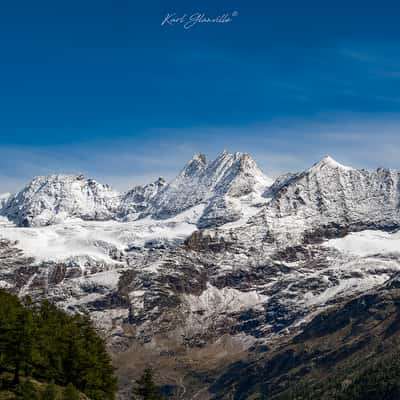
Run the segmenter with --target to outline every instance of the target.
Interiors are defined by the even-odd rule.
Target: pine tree
[[[32,343],[33,323],[31,310],[23,307],[20,303],[17,297],[9,294],[2,290],[0,293],[0,358],[0,370],[12,371],[14,375],[13,383],[18,386],[21,371],[25,371],[25,375],[29,376],[31,371],[32,363]]]
[[[162,400],[160,389],[154,382],[153,377],[153,372],[151,368],[146,368],[142,376],[136,381],[136,385],[133,390],[133,400],[139,398],[143,400]]]
[[[63,395],[63,400],[80,400],[80,396],[78,391],[73,384],[69,383],[65,389]]]
[[[56,400],[57,398],[57,392],[56,387],[54,383],[54,381],[51,381],[46,387],[44,392],[43,393],[41,400]]]
[[[26,379],[24,382],[17,387],[16,396],[17,400],[40,400],[39,395],[35,387],[29,379]]]
[[[117,383],[109,354],[107,353],[105,342],[96,332],[91,321],[87,316],[77,315],[71,316],[46,301],[39,306],[35,306],[26,298],[24,306],[17,297],[0,289],[0,376],[13,376],[13,386],[18,386],[20,376],[31,377],[43,382],[53,382],[58,385],[65,386],[70,383],[80,392],[84,393],[92,400],[113,399],[117,388]]]

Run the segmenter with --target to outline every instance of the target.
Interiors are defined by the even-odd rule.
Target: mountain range
[[[391,288],[400,268],[400,171],[382,168],[372,171],[343,166],[327,156],[303,172],[288,173],[274,180],[265,175],[247,153],[223,153],[210,162],[204,154],[195,154],[173,181],[167,182],[163,179],[120,193],[108,186],[80,175],[53,175],[35,178],[18,193],[0,197],[0,285],[22,295],[28,294],[34,299],[46,298],[70,312],[88,312],[106,339],[120,379],[120,397],[124,399],[133,379],[148,365],[153,365],[166,391],[172,390],[179,399],[251,398],[259,389],[276,397],[287,383],[287,373],[314,362],[317,352],[308,358],[297,357],[287,369],[278,368],[276,374],[267,375],[273,361],[280,360],[287,345],[296,356],[300,342],[310,340],[307,332],[315,332],[317,322],[322,327],[321,316],[348,310],[347,305],[373,293],[377,296]],[[323,333],[328,337],[334,330]]]

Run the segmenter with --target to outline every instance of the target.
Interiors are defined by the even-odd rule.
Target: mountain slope
[[[317,316],[302,328],[302,332],[291,338],[284,340],[271,350],[255,349],[251,360],[231,366],[211,387],[215,399],[254,399],[261,395],[269,399],[296,399],[300,400],[311,399],[383,399],[394,400],[398,398],[400,388],[397,384],[397,391],[389,394],[393,387],[393,379],[400,379],[400,366],[398,362],[400,351],[400,301],[399,279],[397,277],[388,281],[384,286],[331,309]],[[369,387],[370,392],[364,391],[372,373],[381,379]],[[378,374],[386,368],[385,374]],[[380,371],[375,368],[380,365]]]

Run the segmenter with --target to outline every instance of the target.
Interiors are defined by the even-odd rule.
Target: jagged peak
[[[195,153],[193,156],[187,163],[180,173],[179,176],[184,177],[192,177],[197,175],[203,172],[207,166],[207,161],[206,156],[202,153]]]
[[[207,158],[205,154],[203,153],[195,153],[192,158],[191,161],[196,161],[200,162],[205,165],[207,164]]]
[[[338,162],[328,155],[323,158],[312,166],[309,170],[311,172],[319,171],[326,168],[336,168],[344,170],[353,170],[353,168],[348,166],[343,165]]]
[[[157,179],[149,183],[145,184],[140,184],[136,185],[122,195],[126,198],[133,194],[137,193],[138,191],[142,191],[151,188],[155,187],[159,189],[159,190],[166,185],[166,180],[162,177],[158,177]]]
[[[239,165],[242,169],[247,167],[260,169],[259,168],[256,162],[248,153],[244,152],[229,152],[225,150],[217,156],[215,160],[210,163],[210,167],[213,166],[229,163]]]
[[[158,177],[158,179],[153,183],[156,184],[158,186],[165,186],[167,182],[166,181],[163,177]]]
[[[248,158],[252,159],[252,158],[248,153],[244,152],[230,152],[226,150],[223,150],[216,158],[216,160],[227,159],[244,159]]]
[[[87,178],[84,174],[80,173],[81,174],[58,174],[40,175],[33,177],[31,181],[27,185],[34,184],[40,182],[40,183],[51,182],[60,182],[83,181],[88,181],[95,182],[99,183],[94,179],[90,178]]]

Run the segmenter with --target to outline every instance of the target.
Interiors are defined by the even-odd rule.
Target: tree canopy
[[[4,290],[0,290],[0,373],[2,377],[6,373],[13,373],[13,384],[18,385],[21,377],[31,377],[39,381],[52,382],[57,385],[66,387],[70,385],[94,400],[105,400],[114,399],[117,386],[111,361],[106,349],[104,340],[98,336],[89,318],[83,315],[70,315],[46,301],[38,305],[32,305],[28,298],[22,302],[15,296]]]

